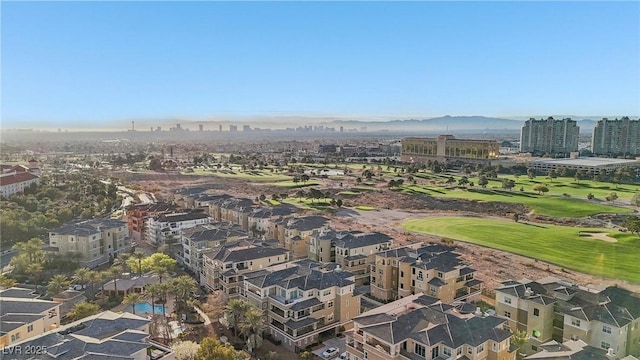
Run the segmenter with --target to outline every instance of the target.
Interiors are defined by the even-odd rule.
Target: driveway
[[[323,342],[325,346],[314,351],[313,350],[313,354],[323,359],[322,353],[330,347],[335,347],[339,349],[335,356],[331,357],[331,359],[335,359],[341,354],[346,351],[346,337],[339,338],[335,338],[331,338]]]

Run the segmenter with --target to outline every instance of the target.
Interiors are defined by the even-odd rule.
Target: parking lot
[[[335,359],[341,354],[346,351],[346,337],[341,338],[334,338],[323,341],[325,346],[314,351],[313,350],[313,354],[323,359]],[[334,356],[327,358],[322,357],[322,353],[330,347],[335,347],[339,349],[339,350]]]

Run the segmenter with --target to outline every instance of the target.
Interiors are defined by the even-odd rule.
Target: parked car
[[[344,360],[347,359],[347,352],[342,352],[344,353],[340,354],[339,358],[340,360]]]
[[[332,357],[338,354],[339,350],[338,348],[334,347],[330,347],[322,353],[322,357],[327,359]]]

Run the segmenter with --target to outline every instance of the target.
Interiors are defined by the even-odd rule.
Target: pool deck
[[[165,306],[165,315],[170,318],[174,311],[174,307],[175,299],[171,296],[167,296],[167,300]],[[111,311],[118,312],[125,312],[130,305],[122,303],[115,307],[111,309]],[[142,313],[136,312],[136,315],[143,316],[149,318],[153,315],[147,312]],[[151,303],[150,297],[147,296],[143,297],[144,301]],[[158,313],[155,314],[158,315]]]

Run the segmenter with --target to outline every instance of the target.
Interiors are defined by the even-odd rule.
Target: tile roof
[[[106,218],[99,218],[101,219],[96,219],[81,221],[74,221],[67,223],[60,227],[49,232],[51,233],[61,235],[66,235],[87,236],[100,233],[104,229],[123,227],[127,225],[127,222],[121,220]]]
[[[209,217],[206,213],[194,211],[192,212],[167,214],[163,214],[156,216],[155,221],[158,222],[180,222],[200,219],[204,219]]]
[[[0,186],[6,186],[19,183],[28,181],[33,180],[38,178],[39,177],[35,175],[27,172],[18,172],[18,173],[11,175],[5,175],[0,177]]]
[[[291,229],[295,229],[299,231],[308,231],[321,228],[329,225],[329,219],[323,216],[311,215],[313,216],[296,217],[298,218],[289,219],[286,224],[286,228]]]
[[[304,291],[313,289],[320,290],[336,286],[342,287],[354,284],[352,280],[353,276],[350,272],[340,270],[324,271],[320,267],[308,268],[292,263],[284,269],[274,270],[267,269],[245,274],[245,280],[261,288],[264,288],[276,285],[286,289],[290,289],[297,288]]]
[[[353,233],[355,234],[348,233],[344,236],[335,240],[336,247],[351,249],[380,244],[392,243],[393,239],[387,235],[379,232],[371,232],[369,233]]]

